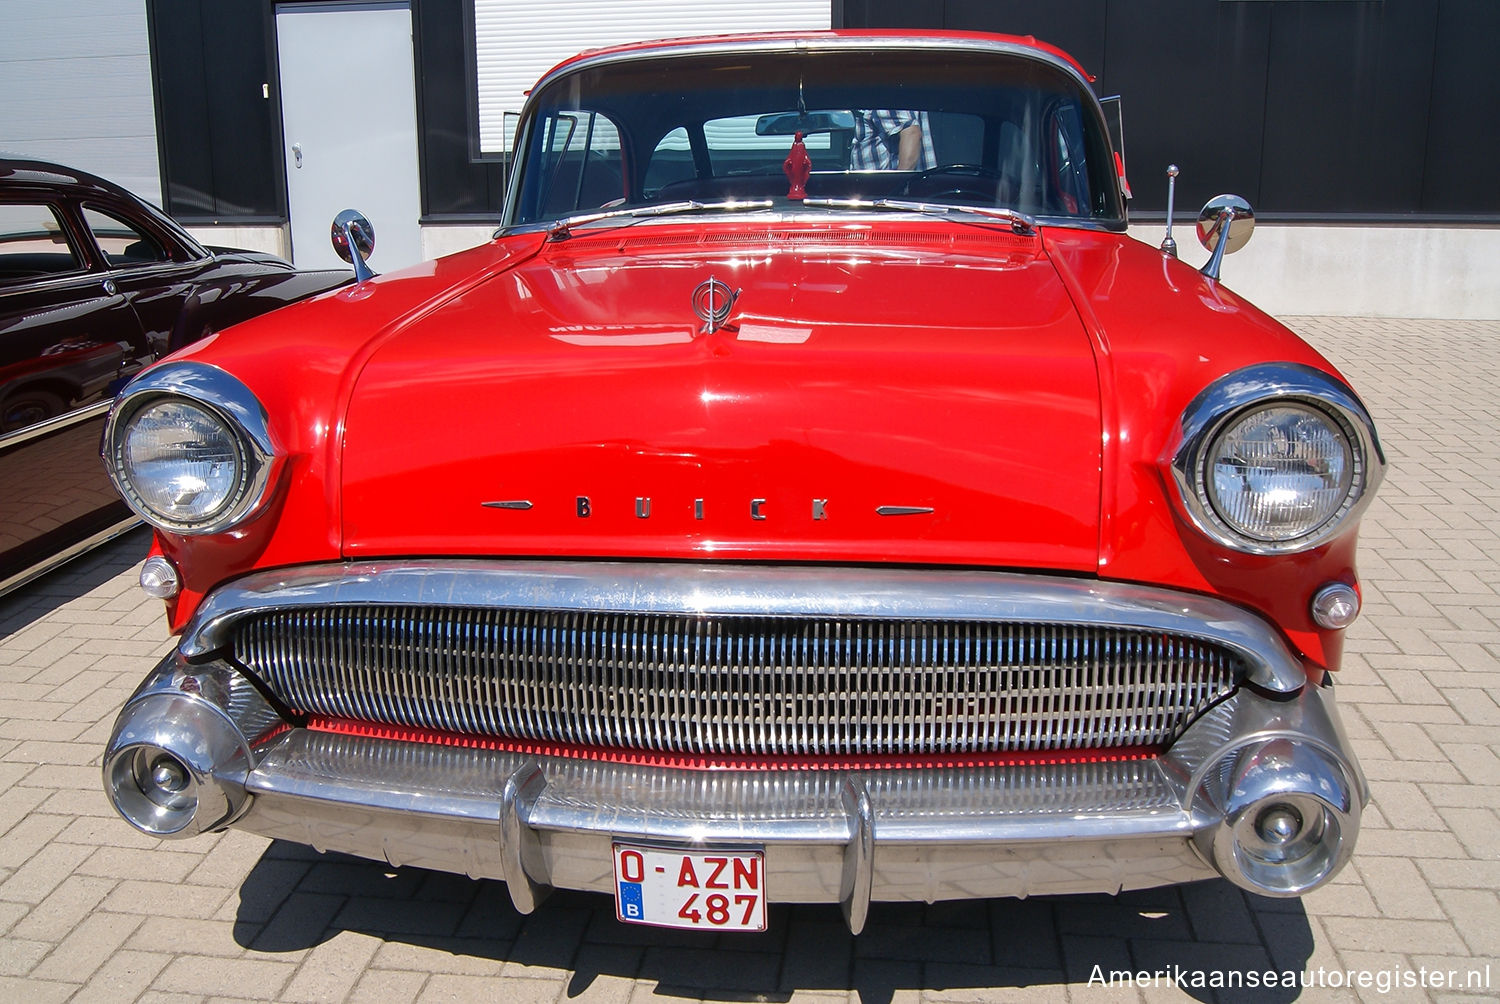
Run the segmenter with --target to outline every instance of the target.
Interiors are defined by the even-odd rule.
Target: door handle
[[[296,168],[300,169],[302,165],[303,156],[300,144],[294,143],[292,147],[292,151],[294,156],[294,163]]]

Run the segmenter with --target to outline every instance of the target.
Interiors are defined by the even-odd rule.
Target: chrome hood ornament
[[[705,324],[700,333],[712,334],[724,326],[743,290],[731,290],[729,286],[715,277],[711,277],[695,288],[692,295],[692,307],[695,314]]]

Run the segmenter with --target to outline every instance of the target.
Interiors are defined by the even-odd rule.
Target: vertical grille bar
[[[465,733],[672,752],[733,755],[973,753],[1168,744],[1194,717],[1233,688],[1246,669],[1239,655],[1204,639],[1124,628],[1002,622],[687,616],[440,607],[351,606],[277,611],[251,617],[236,630],[234,656],[292,708],[302,712]]]

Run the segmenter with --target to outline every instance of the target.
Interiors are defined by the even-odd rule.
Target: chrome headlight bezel
[[[260,402],[243,383],[217,367],[190,360],[157,366],[131,381],[116,400],[106,424],[101,451],[108,474],[130,508],[150,525],[167,532],[186,535],[202,535],[223,532],[248,520],[262,509],[270,495],[284,456],[271,434],[268,417]],[[223,423],[235,441],[238,462],[242,465],[229,498],[203,518],[189,521],[171,519],[145,502],[127,474],[124,449],[133,421],[153,405],[175,401],[190,405]]]
[[[1385,461],[1374,425],[1363,404],[1346,385],[1326,372],[1301,364],[1267,362],[1230,373],[1211,384],[1190,403],[1183,414],[1179,431],[1170,447],[1167,461],[1176,500],[1186,518],[1201,532],[1224,547],[1251,554],[1274,555],[1304,552],[1325,544],[1358,519],[1384,475]],[[1332,514],[1307,533],[1281,540],[1266,539],[1245,533],[1220,515],[1210,498],[1212,450],[1223,431],[1259,410],[1293,404],[1314,411],[1338,430],[1350,445],[1353,474],[1346,499]]]

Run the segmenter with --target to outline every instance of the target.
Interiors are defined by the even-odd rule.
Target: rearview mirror
[[[764,115],[757,119],[755,130],[757,136],[791,135],[800,132],[806,135],[839,131],[852,131],[856,128],[853,112],[841,110],[800,112],[796,111]]]

